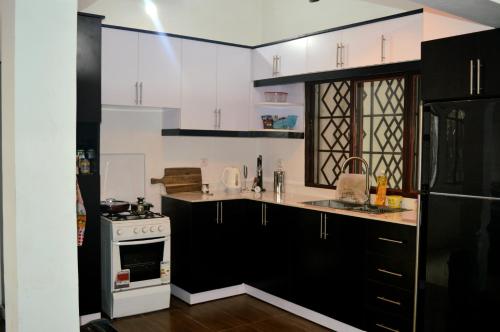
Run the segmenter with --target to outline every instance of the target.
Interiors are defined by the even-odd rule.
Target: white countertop
[[[218,201],[240,199],[247,199],[269,203],[280,204],[293,207],[297,207],[312,210],[367,219],[395,223],[412,226],[416,226],[417,214],[416,210],[401,212],[396,212],[380,214],[374,214],[338,209],[316,206],[305,204],[303,202],[319,200],[333,199],[332,197],[320,196],[313,196],[294,193],[285,193],[279,196],[272,192],[267,191],[263,193],[256,193],[249,191],[234,194],[223,192],[215,192],[209,195],[198,192],[187,192],[164,195],[167,197],[193,203],[198,202]]]

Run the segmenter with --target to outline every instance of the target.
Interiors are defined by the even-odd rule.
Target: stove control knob
[[[145,225],[142,229],[143,234],[144,233],[147,233],[148,231],[148,229]]]
[[[116,235],[122,235],[123,234],[123,230],[122,229],[118,229],[116,233],[118,234]]]
[[[158,225],[158,231],[161,232],[163,231],[164,227],[160,225],[159,227]]]
[[[156,230],[156,226],[151,226],[150,229],[151,232],[155,232]]]
[[[136,234],[140,233],[139,232],[139,228],[134,228],[133,232]]]

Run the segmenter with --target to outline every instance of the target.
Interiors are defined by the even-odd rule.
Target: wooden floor
[[[291,314],[247,295],[242,295],[224,299],[190,306],[172,296],[170,308],[166,310],[140,315],[117,319],[113,320],[113,326],[120,332],[198,332],[220,331],[229,332],[277,332],[281,331],[292,332],[316,332],[329,330],[320,326]]]

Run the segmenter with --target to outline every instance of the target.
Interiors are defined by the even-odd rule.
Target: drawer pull
[[[386,297],[377,296],[376,298],[379,300],[389,303],[394,304],[400,306],[401,306],[401,302],[385,298]]]
[[[376,323],[375,325],[380,328],[384,329],[388,331],[395,332],[400,332],[399,330],[388,327],[382,324]]]
[[[387,274],[394,276],[401,277],[403,277],[403,274],[398,273],[394,272],[379,268],[377,268],[377,271]]]
[[[378,237],[378,240],[387,242],[399,244],[403,244],[403,241],[391,239],[390,238]]]

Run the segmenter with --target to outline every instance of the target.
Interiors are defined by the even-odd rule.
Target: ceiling
[[[489,26],[496,27],[500,27],[500,3],[495,2],[488,0],[413,0],[414,2],[446,12]]]

